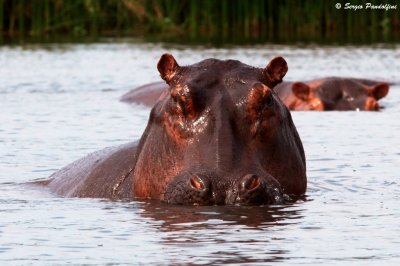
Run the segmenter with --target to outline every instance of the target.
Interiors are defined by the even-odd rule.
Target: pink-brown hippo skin
[[[389,90],[388,83],[363,79],[349,78],[331,77],[303,82],[283,82],[275,87],[274,90],[285,104],[290,110],[305,110],[328,111],[332,110],[347,111],[353,110],[360,111],[377,111],[382,107],[378,104],[378,100],[386,96]]]
[[[146,129],[139,141],[105,149],[94,153],[63,168],[41,183],[48,186],[55,194],[71,197],[96,197],[131,200],[139,198],[157,199],[170,204],[198,204],[203,205],[246,204],[275,204],[305,194],[307,185],[305,155],[301,141],[292,120],[290,112],[277,96],[272,88],[281,81],[288,69],[286,62],[282,57],[273,58],[265,68],[256,68],[234,60],[207,59],[189,66],[180,66],[171,54],[164,54],[160,59],[157,66],[162,78],[168,85],[167,93],[163,94],[152,108]]]

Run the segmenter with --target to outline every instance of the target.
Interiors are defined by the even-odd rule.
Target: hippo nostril
[[[240,189],[243,191],[251,191],[255,190],[260,186],[261,182],[260,177],[256,175],[248,174],[243,177],[241,182],[240,185]]]
[[[205,183],[203,179],[195,175],[192,175],[190,178],[190,184],[192,188],[196,190],[203,191],[207,188],[206,187]]]
[[[239,185],[239,190],[237,202],[240,204],[264,204],[283,203],[283,194],[278,181],[268,174],[262,177],[254,174],[247,174],[241,178]]]

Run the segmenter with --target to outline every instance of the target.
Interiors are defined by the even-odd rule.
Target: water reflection
[[[296,220],[302,218],[301,209],[294,208],[296,205],[260,206],[176,206],[153,202],[148,202],[143,204],[142,208],[144,211],[141,215],[146,218],[150,218],[156,221],[161,221],[163,225],[160,230],[166,231],[191,230],[196,229],[198,230],[212,228],[221,225],[236,225],[259,229],[264,229],[271,226],[282,226],[296,222]]]
[[[177,256],[182,256],[181,252],[196,258],[194,263],[247,263],[251,262],[256,263],[278,261],[284,260],[290,257],[289,252],[281,243],[289,240],[279,234],[286,226],[300,223],[303,217],[302,203],[276,206],[173,206],[155,202],[144,202],[140,207],[144,211],[139,215],[145,219],[150,219],[153,226],[161,235],[160,244],[166,248],[171,248],[173,253]],[[177,261],[182,261],[182,257],[177,257]],[[188,261],[188,257],[183,260]]]

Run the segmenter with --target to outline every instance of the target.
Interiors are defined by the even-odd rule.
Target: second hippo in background
[[[164,91],[166,92],[169,87],[167,83],[163,81],[159,82],[154,82],[143,85],[136,88],[128,92],[122,96],[121,95],[120,101],[128,103],[142,104],[151,107],[153,107]]]
[[[307,111],[305,110],[328,111],[334,110],[343,111],[348,111],[352,110],[359,111],[378,111],[381,107],[378,103],[379,100],[387,95],[389,90],[389,85],[385,82],[352,78],[330,77],[303,82],[283,82],[277,85],[274,89],[280,98],[290,110]]]
[[[291,110],[304,111],[312,110],[319,111],[329,111],[333,110],[344,111],[378,111],[381,107],[377,101],[389,94],[389,85],[385,82],[363,79],[336,77],[330,77],[302,82],[283,82],[274,87],[273,89],[286,106]],[[152,107],[163,92],[167,92],[169,86],[164,82],[153,82],[141,86],[130,91],[122,96],[120,100],[129,103],[143,104]]]

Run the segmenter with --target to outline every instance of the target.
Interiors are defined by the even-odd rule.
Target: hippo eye
[[[181,115],[187,117],[193,117],[195,114],[193,96],[191,92],[187,86],[177,86],[170,90],[172,101],[174,102],[170,105],[171,109],[171,113],[174,114]]]
[[[269,107],[273,105],[274,104],[272,91],[270,89],[269,91],[268,89],[267,94],[264,98],[264,101],[265,105]]]
[[[248,93],[247,98],[246,114],[246,118],[249,123],[251,136],[254,137],[260,137],[264,141],[268,138],[265,136],[272,136],[271,131],[275,124],[280,122],[280,116],[278,111],[280,107],[280,102],[275,99],[274,91],[267,86],[261,83],[255,83]],[[257,182],[254,182],[254,186],[256,186]]]
[[[258,114],[267,108],[272,106],[274,103],[274,99],[272,90],[266,86],[260,83],[255,83],[251,89],[248,95],[248,112],[254,112]]]

